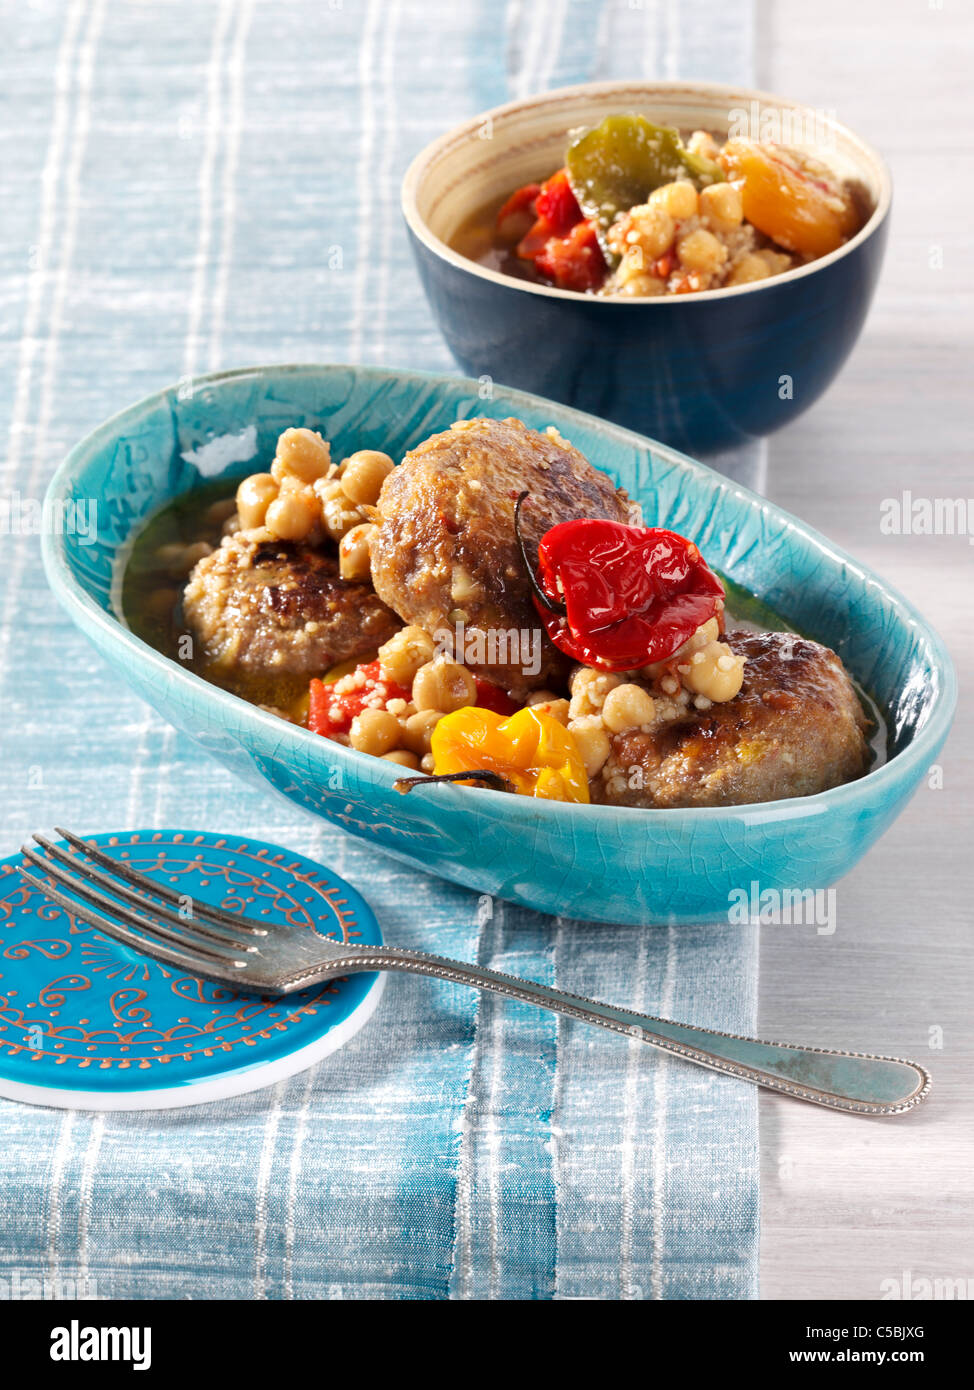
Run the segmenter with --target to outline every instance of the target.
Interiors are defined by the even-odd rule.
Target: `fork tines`
[[[71,853],[38,833],[31,838],[46,851],[43,855],[27,844],[22,847],[23,858],[53,881],[47,882],[22,867],[20,876],[60,906],[95,927],[137,949],[149,950],[198,973],[205,973],[206,964],[228,975],[247,966],[246,956],[260,952],[254,938],[267,935],[265,928],[210,905],[196,902],[111,857],[59,827],[56,832],[77,852]],[[178,904],[176,912],[166,903]]]

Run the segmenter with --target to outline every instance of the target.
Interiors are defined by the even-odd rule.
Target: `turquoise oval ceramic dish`
[[[44,536],[45,565],[53,590],[79,627],[147,702],[196,741],[202,751],[416,868],[543,911],[584,919],[656,923],[727,921],[729,908],[753,882],[778,891],[824,888],[849,871],[903,808],[937,754],[949,729],[956,698],[954,671],[941,641],[914,608],[876,576],[800,521],[693,460],[615,425],[521,392],[453,377],[347,366],[273,366],[198,378],[190,394],[173,386],[112,417],[72,451],[50,485],[48,504],[59,509],[80,498],[98,501],[97,539],[91,545],[69,530]],[[712,564],[763,598],[794,627],[834,648],[889,717],[889,760],[860,780],[815,796],[742,807],[662,811],[572,806],[478,789],[442,786],[402,796],[393,789],[397,768],[320,738],[215,688],[145,645],[124,626],[116,609],[119,572],[131,537],[162,504],[222,474],[237,476],[270,459],[282,428],[300,424],[320,429],[337,454],[368,445],[399,456],[433,432],[474,415],[516,416],[536,428],[551,424],[642,503],[646,524],[663,524],[694,539]]]

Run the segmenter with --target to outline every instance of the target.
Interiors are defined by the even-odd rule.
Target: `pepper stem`
[[[444,774],[428,775],[399,779],[393,784],[396,790],[405,795],[415,787],[420,785],[436,783],[466,782],[470,781],[497,790],[513,793],[517,790],[511,781],[493,770],[483,769]]]
[[[526,489],[519,494],[515,507],[514,520],[515,534],[526,570],[534,593],[538,600],[547,610],[560,616],[564,617],[567,611],[564,604],[551,599],[538,582],[528,553],[526,544],[520,529],[520,516],[522,505],[530,495]]]

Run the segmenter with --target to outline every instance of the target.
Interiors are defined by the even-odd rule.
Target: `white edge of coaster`
[[[0,1098],[57,1109],[101,1111],[151,1111],[193,1106],[230,1098],[262,1089],[308,1068],[342,1047],[368,1022],[378,1005],[386,984],[386,973],[380,972],[366,995],[350,1015],[318,1039],[276,1060],[193,1084],[154,1090],[106,1092],[59,1089],[16,1082],[0,1077]]]

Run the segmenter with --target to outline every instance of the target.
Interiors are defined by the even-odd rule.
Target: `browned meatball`
[[[542,686],[566,672],[569,665],[543,634],[514,532],[514,508],[520,491],[532,494],[522,512],[522,528],[533,561],[542,535],[556,523],[585,516],[629,521],[628,499],[574,447],[558,437],[530,430],[520,421],[481,418],[462,422],[420,444],[385,480],[378,502],[378,523],[371,549],[372,576],[377,593],[405,622],[423,627],[431,636],[465,623],[468,663],[515,693]],[[524,670],[532,665],[497,644],[500,633],[533,633],[541,669]],[[478,633],[494,640],[485,642],[481,661],[474,641]]]
[[[598,802],[641,807],[669,808],[747,804],[810,795],[857,778],[867,770],[870,756],[865,734],[869,722],[839,656],[822,645],[787,633],[735,631],[725,639],[733,650],[746,657],[742,690],[735,699],[700,712],[691,708],[685,718],[649,733],[633,730],[612,736],[610,760],[592,782],[592,798]]]
[[[205,657],[225,675],[262,676],[311,676],[375,650],[401,626],[368,585],[341,580],[337,555],[319,548],[278,540],[261,540],[244,531],[226,538],[218,549],[198,562],[184,590],[183,608],[187,626],[200,643]]]

